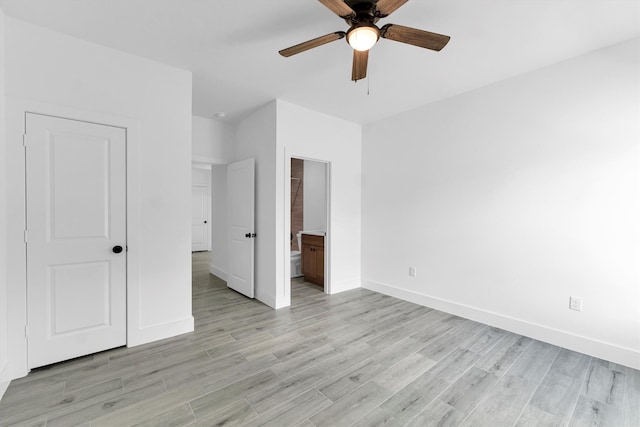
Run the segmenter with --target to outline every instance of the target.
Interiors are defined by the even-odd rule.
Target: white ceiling
[[[223,110],[232,122],[250,111],[276,98],[359,123],[366,123],[483,86],[594,50],[640,36],[640,0],[412,0],[377,24],[395,23],[452,36],[451,41],[440,53],[383,39],[370,51],[369,78],[355,83],[350,80],[352,51],[343,39],[286,59],[277,54],[278,50],[331,32],[348,29],[346,23],[315,0],[0,0],[0,6],[6,14],[83,39],[193,71],[193,113],[207,118]]]

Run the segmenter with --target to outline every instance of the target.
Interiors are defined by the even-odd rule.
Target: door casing
[[[25,232],[27,215],[25,192],[26,187],[24,134],[26,129],[26,113],[32,113],[102,124],[126,129],[127,139],[127,176],[126,180],[127,196],[127,243],[128,247],[127,260],[127,346],[134,346],[150,341],[149,336],[142,329],[138,321],[140,317],[140,237],[142,224],[139,206],[140,197],[140,122],[132,118],[68,107],[30,99],[7,96],[5,105],[6,121],[6,157],[14,160],[7,167],[6,176],[13,184],[7,188],[7,223],[16,225],[7,229],[7,246],[15,249],[7,252],[7,277],[9,283],[7,293],[7,326],[8,330],[7,363],[2,373],[4,378],[10,379],[22,377],[28,373],[27,335],[27,293]]]

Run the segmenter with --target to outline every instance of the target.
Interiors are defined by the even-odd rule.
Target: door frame
[[[317,162],[325,164],[326,178],[326,231],[324,241],[325,249],[324,256],[325,260],[324,265],[324,283],[323,292],[326,294],[332,294],[331,265],[331,246],[332,242],[331,235],[331,170],[332,165],[331,161],[309,157],[285,150],[285,161],[284,198],[284,229],[285,233],[284,238],[284,251],[283,255],[284,261],[283,271],[285,295],[286,300],[291,304],[291,281],[290,260],[291,254],[289,240],[290,242],[291,224],[291,178],[291,158]]]
[[[7,277],[11,279],[8,284],[7,300],[8,354],[8,364],[4,373],[10,378],[17,378],[28,374],[27,318],[27,292],[25,231],[27,210],[26,203],[26,156],[23,142],[26,129],[26,114],[32,113],[122,128],[125,130],[126,144],[126,221],[127,225],[126,238],[128,247],[126,272],[127,322],[126,343],[130,346],[142,343],[144,338],[140,332],[140,302],[138,296],[140,289],[139,267],[141,218],[138,206],[140,198],[139,175],[140,124],[138,120],[127,117],[116,116],[20,98],[6,97],[6,157],[16,160],[7,166],[7,178],[12,180],[12,185],[7,190],[7,223],[22,224],[22,227],[17,227],[7,230],[7,246],[16,250],[7,251]],[[20,175],[22,179],[14,179]]]

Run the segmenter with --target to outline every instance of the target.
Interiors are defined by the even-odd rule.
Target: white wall
[[[278,267],[276,297],[284,305],[290,304],[289,226],[290,222],[290,161],[292,157],[328,162],[330,205],[330,216],[327,222],[329,236],[325,243],[328,249],[328,265],[329,293],[335,293],[361,286],[361,272],[361,126],[357,124],[278,100],[277,105],[277,157],[276,196],[277,219],[276,250]],[[305,199],[307,196],[306,181],[305,183]]]
[[[639,128],[639,39],[635,39],[366,126],[363,139],[363,286],[394,295],[640,369],[640,255]],[[570,295],[583,298],[583,312],[568,310]],[[408,276],[409,265],[417,268],[417,278]]]
[[[327,180],[326,171],[327,163],[305,160],[303,169],[304,177],[303,182],[304,186],[303,199],[303,230],[319,230],[326,231],[327,217],[327,197],[326,188]]]
[[[6,244],[7,240],[6,205],[7,200],[6,193],[6,186],[7,178],[6,174],[5,133],[5,110],[4,106],[5,80],[5,44],[4,40],[5,28],[5,17],[3,12],[0,8],[0,399],[8,386],[9,377],[5,372],[8,362],[7,347],[8,349],[7,318],[8,307],[7,304],[7,285]]]
[[[277,103],[274,101],[258,109],[238,124],[237,129],[234,154],[234,162],[254,157],[256,163],[255,178],[255,265],[254,269],[255,285],[255,295],[257,299],[272,307],[276,307],[277,265],[275,245],[276,235],[276,199],[275,186],[276,166],[275,162],[276,150],[276,109]]]
[[[220,121],[197,116],[192,116],[192,160],[195,161],[213,164],[224,164],[228,163],[233,147],[233,142],[235,129],[233,125]]]
[[[361,129],[359,125],[306,109],[283,101],[278,100],[261,107],[238,125],[236,138],[235,161],[252,157],[256,159],[256,245],[255,260],[256,298],[272,307],[278,308],[290,305],[290,268],[289,245],[290,203],[290,163],[291,157],[319,160],[329,162],[331,216],[328,221],[330,237],[327,242],[330,268],[329,272],[330,292],[334,293],[360,286],[360,217]]]
[[[127,127],[128,184],[128,345],[135,345],[194,330],[191,312],[190,210],[191,73],[66,36],[6,17],[6,103],[7,125],[6,157],[11,160],[7,166],[7,180],[13,183],[7,193],[8,213],[7,259],[9,320],[8,356],[10,364],[3,380],[26,374],[26,341],[24,336],[26,298],[25,261],[22,238],[24,226],[24,163],[22,141],[25,110]]]
[[[192,166],[191,175],[191,184],[194,186],[209,186],[211,178],[211,165],[200,164],[196,164]]]

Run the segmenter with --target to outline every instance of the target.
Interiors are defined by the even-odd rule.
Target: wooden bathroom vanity
[[[319,285],[324,286],[324,235],[306,234],[301,234],[301,240],[302,246],[301,250],[302,264],[302,272],[305,281]]]

